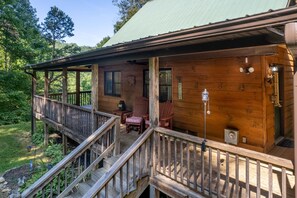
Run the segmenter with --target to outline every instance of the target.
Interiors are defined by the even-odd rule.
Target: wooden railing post
[[[49,109],[48,110],[48,105],[47,101],[49,89],[49,84],[48,71],[45,71],[44,78],[44,113],[43,111],[45,118],[47,114],[47,113]],[[48,138],[49,134],[48,130],[48,126],[45,122],[44,125],[44,144],[47,148],[48,144]]]
[[[62,75],[62,123],[64,127],[66,124],[66,117],[67,113],[66,112],[66,108],[65,104],[67,104],[67,91],[68,87],[67,78],[67,68],[63,68]],[[63,154],[65,155],[67,151],[67,138],[65,134],[63,133],[62,132],[63,148]]]
[[[159,122],[159,58],[157,57],[151,57],[153,58],[149,58],[149,80],[150,78],[149,87],[149,107],[150,125],[153,127],[157,127]]]
[[[120,118],[118,117],[115,122],[115,124],[114,129],[113,127],[115,138],[114,136],[115,145],[114,152],[114,156],[118,155],[119,153],[120,155]]]
[[[80,71],[76,71],[76,105],[79,106],[80,106]]]
[[[36,106],[35,102],[36,88],[36,73],[37,72],[33,71],[32,78],[32,85],[31,100],[32,98],[31,105],[31,136],[35,133],[36,129],[36,119],[34,115],[36,109],[35,104]]]
[[[97,122],[95,118],[95,112],[98,111],[98,94],[99,80],[98,82],[99,74],[99,68],[97,64],[93,64],[95,65],[92,65],[92,85],[91,102],[92,107],[91,122],[91,127],[92,133],[96,130],[98,126]]]

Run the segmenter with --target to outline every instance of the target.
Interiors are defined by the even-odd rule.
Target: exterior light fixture
[[[249,74],[254,72],[254,68],[250,65],[249,65],[248,61],[248,57],[246,57],[245,60],[245,66],[241,67],[240,68],[240,72],[242,73]]]
[[[202,101],[204,104],[204,133],[203,137],[204,139],[201,145],[201,149],[204,153],[206,150],[206,118],[207,114],[210,114],[209,105],[209,91],[208,93],[207,89],[204,89],[203,93],[202,91]]]

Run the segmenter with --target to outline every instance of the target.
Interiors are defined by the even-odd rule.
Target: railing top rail
[[[108,117],[118,117],[118,118],[120,117],[109,113],[97,111],[95,111],[95,114]]]
[[[104,187],[113,177],[127,162],[134,154],[145,142],[149,137],[153,134],[154,130],[153,128],[148,128],[129,148],[125,153],[121,155],[121,156],[117,161],[106,174],[99,179],[93,186],[84,196],[85,197],[94,197],[100,190],[104,188]]]
[[[244,157],[246,157],[263,162],[269,163],[279,167],[283,167],[288,169],[293,170],[294,168],[292,161],[274,156],[242,148],[210,140],[207,140],[206,145],[206,146],[217,149],[237,155]],[[201,144],[204,139],[194,136],[178,132],[172,130],[159,127],[155,128],[155,132],[156,131],[163,134],[180,139],[181,139],[194,143]]]
[[[68,103],[64,103],[65,106],[69,106],[69,107],[77,109],[83,111],[91,113],[91,109],[85,108],[80,106],[74,105]]]
[[[22,193],[22,197],[27,197],[31,195],[33,193],[47,184],[53,176],[54,175],[58,174],[62,169],[74,159],[86,150],[96,141],[108,130],[109,130],[113,123],[115,122],[116,118],[112,117],[105,123],[100,127],[91,135],[86,139],[76,148],[68,155],[56,165],[45,174],[36,182],[27,189]]]
[[[62,95],[62,93],[60,92],[58,93],[51,93],[48,95]],[[78,93],[91,93],[91,91],[81,91]],[[76,94],[76,92],[69,92],[66,94]]]

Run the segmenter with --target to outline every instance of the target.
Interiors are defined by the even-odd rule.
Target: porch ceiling
[[[144,60],[155,56],[162,57],[203,52],[208,52],[217,50],[232,49],[255,46],[260,46],[274,44],[284,44],[283,31],[284,25],[290,22],[297,21],[297,7],[295,6],[281,10],[260,14],[255,16],[238,19],[194,28],[143,39],[126,43],[103,48],[71,56],[33,65],[26,66],[27,70],[29,68],[36,70],[56,70],[64,67],[77,66],[87,66],[91,64],[98,64],[101,66],[137,60]]]

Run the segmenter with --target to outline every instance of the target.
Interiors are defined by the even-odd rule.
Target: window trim
[[[122,76],[121,71],[117,70],[113,71],[104,71],[104,95],[108,96],[121,97],[121,95],[122,89],[121,91],[122,85]],[[107,93],[106,86],[107,86],[106,83],[106,77],[107,73],[111,73],[112,75],[112,80],[111,78],[112,82],[111,82],[112,84],[112,93]],[[116,72],[119,72],[120,74],[120,78],[121,78],[119,83],[115,83],[115,79],[114,77]],[[120,90],[120,94],[116,94],[115,91],[115,84],[119,84],[121,86]]]
[[[171,101],[173,98],[172,90],[173,88],[172,71],[173,71],[172,68],[159,68],[159,72],[164,71],[171,71],[171,83],[170,85],[168,84],[162,84],[161,86],[159,82],[159,95],[160,93],[160,87],[163,86],[168,86],[168,87],[170,86],[171,88]],[[145,86],[148,84],[145,84],[145,72],[149,72],[149,69],[144,69],[143,72],[143,97],[147,97],[148,99],[149,95],[149,87],[147,91],[147,96],[145,96]],[[160,98],[160,95],[159,96]]]

